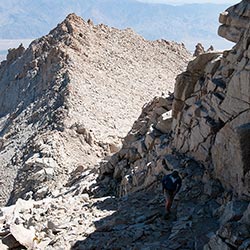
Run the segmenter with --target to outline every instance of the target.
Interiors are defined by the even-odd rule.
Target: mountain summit
[[[139,108],[154,95],[160,95],[164,92],[173,89],[175,75],[183,70],[190,56],[183,45],[162,40],[153,42],[145,40],[130,29],[120,30],[101,24],[95,26],[91,20],[87,22],[74,14],[69,14],[67,18],[47,35],[32,42],[26,51],[23,47],[10,50],[6,61],[2,62],[0,68],[0,97],[1,175],[7,179],[0,192],[2,205],[8,200],[10,193],[13,189],[12,197],[20,197],[29,189],[38,189],[44,186],[45,179],[52,183],[56,176],[62,176],[59,185],[63,185],[63,180],[66,175],[79,165],[92,166],[103,156],[103,151],[108,150],[108,142],[117,141],[128,132],[133,120],[140,114]]]
[[[177,6],[162,4],[139,2],[135,0],[110,0],[106,1],[102,0],[83,0],[79,1],[73,0],[56,0],[52,1],[46,0],[39,2],[31,0],[20,1],[12,0],[8,0],[8,4],[4,1],[0,2],[0,19],[3,20],[0,24],[0,39],[28,39],[42,36],[54,27],[59,22],[65,18],[68,13],[73,12],[87,20],[90,18],[96,23],[104,23],[112,27],[116,27],[122,29],[130,27],[145,38],[151,40],[155,40],[161,38],[174,41],[183,42],[189,50],[193,50],[196,43],[201,42],[206,48],[213,44],[215,49],[228,48],[232,46],[216,35],[217,29],[217,17],[228,5],[206,3],[200,4],[188,4]]]

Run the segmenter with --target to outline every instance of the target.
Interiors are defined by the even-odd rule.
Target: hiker
[[[171,174],[164,176],[162,180],[162,184],[163,192],[165,197],[165,201],[166,213],[169,214],[175,195],[177,194],[181,187],[182,183],[182,181],[177,171],[173,171]]]

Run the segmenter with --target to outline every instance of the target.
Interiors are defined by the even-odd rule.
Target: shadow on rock
[[[164,205],[163,198],[161,194],[152,191],[147,193],[143,192],[131,194],[129,196],[118,199],[119,198],[105,198],[101,201],[99,200],[93,204],[93,210],[96,209],[104,211],[106,210],[110,211],[110,215],[99,220],[97,215],[96,221],[93,222],[96,229],[94,232],[88,235],[86,234],[84,239],[76,242],[72,248],[72,250],[83,249],[142,249],[142,247],[149,247],[149,249],[167,249],[165,243],[170,233],[171,224],[174,219],[174,213],[167,221],[164,217]]]

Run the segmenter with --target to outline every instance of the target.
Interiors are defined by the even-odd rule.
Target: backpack
[[[177,178],[177,179],[174,183],[172,180],[170,176],[172,175],[170,174],[165,176],[164,176],[162,180],[162,185],[163,189],[169,190],[171,191],[175,191],[177,187],[177,183],[178,185],[180,181],[179,182],[179,178]]]

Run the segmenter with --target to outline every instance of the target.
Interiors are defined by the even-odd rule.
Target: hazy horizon
[[[226,4],[233,5],[238,3],[241,1],[229,0],[195,0],[138,0],[136,1],[147,3],[156,3],[169,4],[173,5],[190,4],[196,4],[194,3],[203,4]]]
[[[189,1],[185,0],[138,0],[129,1],[123,0],[118,3],[114,1],[102,2],[101,0],[93,1],[86,0],[82,2],[68,1],[61,1],[61,5],[49,1],[45,1],[46,4],[42,6],[35,1],[29,0],[17,3],[13,0],[9,0],[7,5],[2,3],[0,5],[0,13],[1,19],[5,21],[0,22],[0,60],[4,59],[7,53],[8,48],[18,47],[21,42],[26,48],[31,41],[45,35],[66,17],[70,13],[74,12],[85,20],[92,19],[95,24],[104,23],[112,27],[123,29],[129,27],[148,40],[164,39],[180,43],[183,42],[188,50],[193,51],[197,43],[200,42],[207,48],[212,45],[218,50],[223,50],[233,47],[231,43],[217,35],[217,30],[219,26],[218,18],[220,12],[224,11],[230,4],[236,1],[224,0],[217,0],[215,5],[215,1],[211,1],[193,0]],[[155,4],[144,4],[145,2],[149,3],[168,3],[174,5],[185,4],[182,6],[163,6]],[[193,3],[199,3],[200,7],[192,6]],[[213,4],[206,7],[205,2]],[[43,11],[48,9],[49,12]],[[15,9],[11,8],[15,5]],[[209,10],[209,15],[206,14]]]

